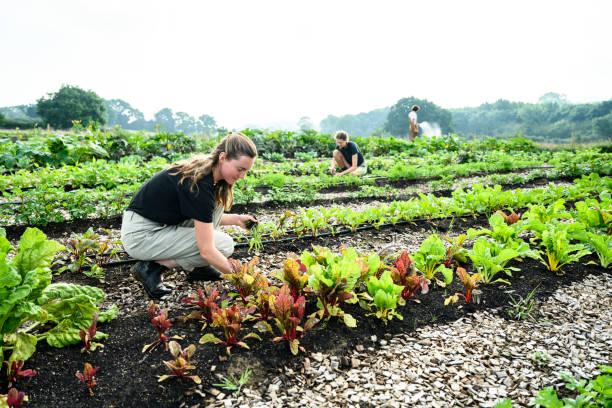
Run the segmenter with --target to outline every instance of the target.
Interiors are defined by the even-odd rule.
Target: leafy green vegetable
[[[371,297],[373,305],[376,309],[374,315],[386,323],[395,317],[403,321],[403,316],[396,311],[404,287],[399,285],[394,284],[392,276],[390,271],[384,271],[379,280],[376,276],[371,276],[367,284],[368,292]]]
[[[488,283],[500,282],[510,284],[510,282],[501,278],[494,279],[498,273],[503,272],[507,275],[511,276],[512,271],[518,269],[506,266],[509,261],[520,256],[516,250],[510,248],[506,248],[502,245],[496,242],[488,240],[481,236],[474,244],[471,250],[466,253],[472,262],[475,269],[479,272],[483,282]]]
[[[301,257],[302,264],[306,265],[309,276],[308,286],[317,296],[317,305],[319,309],[316,313],[320,319],[327,318],[334,316],[341,318],[348,327],[356,327],[356,321],[351,315],[346,313],[339,307],[342,302],[354,303],[358,300],[354,296],[353,288],[361,276],[362,270],[357,252],[352,248],[343,249],[340,255],[333,254],[328,248],[313,246],[313,253],[304,252]]]
[[[8,360],[10,365],[13,361],[28,360],[35,351],[38,341],[45,339],[50,346],[61,347],[80,342],[79,330],[90,328],[95,314],[99,314],[101,322],[115,318],[118,310],[114,307],[105,312],[100,312],[99,305],[104,299],[104,292],[97,288],[65,283],[51,284],[52,276],[50,267],[53,257],[62,247],[59,243],[50,240],[38,229],[28,228],[21,237],[15,255],[11,260],[6,256],[12,249],[5,237],[4,231],[0,228],[0,316],[0,357],[3,357],[2,349],[12,350]]]
[[[559,271],[564,265],[575,262],[584,256],[590,253],[583,244],[571,244],[568,235],[568,231],[570,227],[566,224],[552,223],[547,223],[542,231],[541,254],[542,263],[547,266],[550,271],[555,272]]]
[[[589,232],[587,235],[587,240],[586,242],[589,248],[598,255],[600,262],[601,266],[607,268],[612,262],[612,235],[605,235],[597,234]]]
[[[453,278],[453,273],[452,269],[448,268],[444,265],[447,253],[447,250],[441,238],[436,234],[432,234],[424,241],[422,243],[419,249],[414,255],[414,261],[417,269],[423,273],[428,280],[432,280],[437,273],[441,273],[444,277],[444,282],[436,281],[439,285],[444,286],[450,284]]]

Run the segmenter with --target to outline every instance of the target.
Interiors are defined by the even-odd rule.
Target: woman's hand
[[[258,223],[258,221],[254,216],[247,214],[242,214],[240,215],[236,215],[236,225],[246,230],[247,228],[247,223],[248,221],[252,221],[254,223]]]

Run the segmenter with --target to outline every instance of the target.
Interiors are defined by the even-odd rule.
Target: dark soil
[[[232,349],[232,355],[228,360],[223,357],[221,348],[211,344],[203,346],[196,343],[203,333],[196,322],[184,323],[175,319],[189,310],[178,302],[170,305],[169,316],[174,319],[174,326],[168,334],[184,336],[183,346],[193,343],[197,345],[194,361],[197,368],[195,372],[202,378],[202,387],[175,378],[158,384],[158,376],[167,373],[161,360],[170,360],[170,354],[159,348],[149,354],[141,354],[142,346],[157,339],[146,313],[146,301],[128,273],[126,266],[108,270],[105,283],[101,284],[82,275],[68,274],[60,276],[61,280],[100,286],[109,294],[109,301],[118,303],[122,314],[116,321],[100,325],[99,329],[109,334],[104,349],[88,354],[81,353],[79,345],[57,350],[42,343],[32,359],[26,363],[26,368],[35,368],[40,375],[17,385],[30,396],[30,407],[69,407],[78,406],[101,407],[179,407],[183,402],[188,405],[205,404],[205,399],[211,397],[205,392],[220,380],[215,374],[241,373],[247,367],[253,369],[250,386],[259,385],[263,390],[274,377],[283,376],[283,367],[289,367],[298,373],[302,367],[303,355],[293,357],[285,343],[273,344],[270,335],[263,335],[263,342],[247,341],[252,350]],[[394,320],[387,325],[372,317],[366,317],[366,312],[355,305],[343,305],[343,309],[357,319],[357,329],[349,329],[334,319],[318,325],[302,339],[301,343],[309,351],[330,353],[341,357],[341,362],[359,344],[371,346],[371,335],[383,340],[397,333],[409,333],[417,328],[452,321],[475,311],[498,308],[504,315],[511,296],[525,296],[537,286],[537,299],[545,299],[560,287],[583,279],[587,276],[610,273],[602,267],[580,263],[566,266],[562,277],[551,273],[539,261],[527,260],[511,265],[522,268],[510,279],[513,285],[480,285],[482,292],[480,304],[443,305],[444,297],[462,290],[456,281],[447,289],[432,287],[428,294],[419,296],[400,309],[404,317],[403,321]],[[450,219],[433,223],[426,222],[400,228],[407,235],[412,229],[464,230],[473,225],[482,225],[486,220],[480,217],[476,219],[457,219],[450,226]],[[84,386],[75,379],[75,371],[83,369],[84,361],[100,367],[94,398],[89,396]],[[265,248],[265,258],[289,250],[298,252],[307,247],[309,242]],[[320,240],[316,243],[337,248],[340,242],[350,241],[350,237],[340,241],[337,237],[328,241]],[[368,232],[373,238],[388,236],[389,230]],[[0,376],[0,393],[6,392],[6,379]],[[309,299],[308,312],[316,310],[314,299]],[[249,332],[251,324],[245,324],[243,335]]]

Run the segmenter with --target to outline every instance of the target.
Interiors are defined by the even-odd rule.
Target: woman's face
[[[336,139],[336,142],[338,146],[342,149],[345,148],[348,143],[346,140],[338,139]]]
[[[232,185],[237,181],[245,177],[247,172],[251,169],[254,163],[255,159],[245,155],[241,156],[236,159],[226,159],[224,152],[220,156],[220,169],[222,178],[229,184]]]

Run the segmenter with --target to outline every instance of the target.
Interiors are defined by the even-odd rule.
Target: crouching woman
[[[162,273],[169,268],[180,267],[189,273],[191,280],[219,280],[221,273],[231,273],[231,266],[227,258],[234,252],[234,240],[218,228],[222,225],[235,225],[245,228],[248,220],[256,221],[251,215],[224,214],[224,210],[229,210],[233,202],[233,186],[237,180],[242,179],[251,168],[257,155],[257,150],[253,142],[241,133],[231,133],[224,138],[209,155],[198,155],[186,160],[177,162],[168,168],[157,173],[143,185],[133,198],[123,216],[121,238],[125,249],[130,256],[140,261],[132,267],[133,276],[141,282],[150,298],[161,298],[172,291],[162,283]]]

